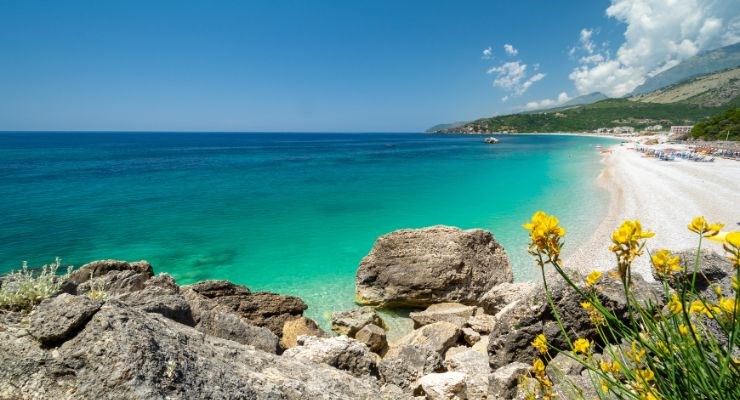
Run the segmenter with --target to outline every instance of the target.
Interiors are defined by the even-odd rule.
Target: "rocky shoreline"
[[[433,399],[499,399],[522,398],[518,377],[528,372],[537,353],[530,343],[543,332],[555,348],[568,348],[538,283],[514,283],[506,252],[489,231],[436,226],[422,229],[396,231],[380,237],[359,266],[356,280],[358,308],[332,314],[332,333],[326,332],[303,314],[308,305],[296,297],[256,291],[227,281],[207,281],[180,287],[169,274],[155,274],[148,262],[96,261],[77,269],[63,282],[61,292],[27,312],[0,312],[0,399]],[[598,348],[623,345],[619,343],[600,343],[588,314],[579,304],[579,296],[561,281],[550,282],[551,296],[570,335],[595,340]],[[586,396],[594,395],[590,374],[564,354],[557,354],[547,366],[559,398],[567,398],[573,381]],[[398,340],[388,342],[385,324],[373,306],[417,308],[410,315],[415,329]],[[627,319],[626,299],[620,282],[603,278],[595,287],[603,304]],[[731,288],[729,263],[722,257],[705,253],[702,267],[713,282]],[[640,302],[665,303],[658,285],[635,277],[633,283]]]

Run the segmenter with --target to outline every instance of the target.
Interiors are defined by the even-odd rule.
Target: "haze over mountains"
[[[513,114],[483,118],[463,124],[438,125],[427,131],[439,133],[492,133],[588,131],[603,127],[630,126],[639,129],[656,124],[669,125],[692,124],[722,112],[727,109],[740,106],[740,43],[702,53],[688,59],[677,65],[650,78],[623,99],[610,98],[599,92],[579,96],[554,108],[524,111]]]

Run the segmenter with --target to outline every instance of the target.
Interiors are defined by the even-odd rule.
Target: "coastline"
[[[740,183],[737,179],[740,174],[740,162],[717,158],[713,164],[683,160],[668,162],[646,157],[634,150],[634,143],[612,146],[601,162],[605,166],[597,179],[598,185],[610,192],[608,211],[589,240],[580,245],[566,260],[566,265],[583,273],[594,269],[605,270],[614,268],[614,255],[608,251],[611,234],[624,219],[639,219],[644,229],[655,232],[656,236],[648,240],[646,254],[636,260],[633,271],[652,281],[648,252],[667,248],[673,252],[696,248],[698,244],[697,236],[685,228],[695,216],[705,216],[708,221],[725,223],[725,230],[736,230],[738,225],[737,204],[740,204]],[[722,244],[704,240],[701,249],[709,249],[723,254]]]

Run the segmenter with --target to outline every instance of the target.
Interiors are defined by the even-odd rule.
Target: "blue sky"
[[[699,15],[693,37],[682,30],[672,35],[671,20],[665,20],[665,27],[639,26],[646,14],[660,22],[659,3],[673,0],[562,1],[201,1],[79,1],[49,2],[1,0],[0,5],[0,130],[353,131],[420,131],[436,123],[470,119],[551,104],[595,90],[612,91],[617,96],[647,75],[707,48],[736,41],[738,5],[722,0],[703,7],[699,0],[683,0],[687,15]],[[636,40],[653,34],[652,51],[666,47],[673,49],[645,66]],[[676,11],[670,18],[687,18]],[[492,57],[483,52],[490,47]]]

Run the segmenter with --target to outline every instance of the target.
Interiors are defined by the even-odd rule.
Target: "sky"
[[[29,130],[328,132],[418,132],[438,123],[458,121],[558,105],[581,94],[597,91],[616,97],[630,92],[647,78],[699,52],[740,41],[740,3],[736,0],[429,1],[328,1],[273,0],[257,1],[48,1],[0,0],[0,131]]]

